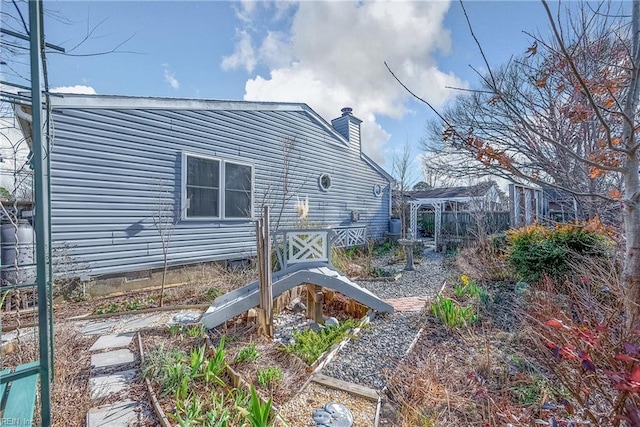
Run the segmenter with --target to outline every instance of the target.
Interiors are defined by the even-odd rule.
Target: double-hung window
[[[210,157],[189,154],[185,153],[183,161],[184,173],[183,185],[184,205],[184,215],[186,219],[248,219],[252,218],[253,194],[253,169],[251,165]]]

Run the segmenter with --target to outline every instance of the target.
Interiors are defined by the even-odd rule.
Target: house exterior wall
[[[98,97],[90,97],[74,106],[53,104],[54,137],[51,161],[52,235],[53,244],[93,276],[159,268],[163,265],[162,243],[152,219],[162,196],[177,222],[168,248],[169,266],[219,260],[244,258],[255,253],[255,233],[253,220],[207,220],[181,219],[183,153],[208,156],[252,165],[254,174],[253,217],[259,217],[263,203],[272,206],[272,225],[280,221],[280,228],[295,226],[299,219],[294,209],[297,199],[309,201],[308,226],[367,226],[370,237],[381,237],[387,228],[389,216],[390,185],[388,178],[362,159],[360,151],[342,138],[304,104],[290,104],[285,107],[235,103],[230,110],[212,103],[216,107],[208,110],[206,102],[195,105],[176,101],[177,108],[137,106],[133,108],[104,106]],[[283,196],[284,146],[290,142],[289,192]],[[326,192],[320,188],[318,178],[323,172],[331,175],[331,188]],[[382,186],[382,196],[374,196],[374,184]],[[359,221],[351,222],[351,211],[359,212]]]

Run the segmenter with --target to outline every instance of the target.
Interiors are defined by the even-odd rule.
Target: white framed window
[[[374,184],[373,187],[373,193],[375,197],[380,197],[382,194],[382,187],[379,185],[381,184]]]
[[[182,185],[183,219],[251,219],[253,211],[253,184],[254,180],[253,165],[214,157],[187,153],[183,153],[182,166]]]

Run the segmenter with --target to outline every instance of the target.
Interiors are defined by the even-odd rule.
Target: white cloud
[[[423,2],[359,2],[303,1],[279,15],[291,12],[291,19],[282,19],[288,26],[274,26],[277,17],[272,3],[259,2],[241,10],[247,23],[246,29],[238,30],[241,36],[233,54],[223,60],[222,68],[229,69],[243,67],[251,72],[260,63],[270,70],[268,75],[257,75],[246,82],[244,99],[250,100],[306,102],[327,120],[339,116],[340,107],[349,106],[354,109],[354,115],[363,120],[362,130],[364,151],[378,161],[382,161],[381,146],[391,137],[376,121],[376,117],[385,116],[397,119],[410,112],[407,106],[408,94],[390,75],[383,64],[386,60],[401,80],[416,93],[436,106],[440,106],[454,94],[444,86],[466,87],[466,83],[452,74],[445,73],[438,69],[434,56],[436,52],[448,52],[451,43],[449,32],[442,23],[449,6],[449,1]],[[260,39],[251,39],[249,32],[262,35]],[[259,22],[267,27],[259,31],[254,27]],[[273,19],[264,18],[264,13],[271,13]]]
[[[236,30],[236,38],[238,39],[236,43],[234,53],[223,58],[221,65],[224,71],[241,67],[245,68],[247,72],[251,73],[254,69],[256,64],[255,52],[252,43],[251,35],[245,30]]]
[[[164,79],[174,90],[178,90],[180,86],[180,82],[176,79],[175,74],[170,68],[168,64],[162,64],[163,70]]]
[[[55,93],[78,94],[93,95],[97,94],[94,88],[90,86],[84,85],[75,85],[73,86],[63,86],[52,88],[51,87],[50,92]]]

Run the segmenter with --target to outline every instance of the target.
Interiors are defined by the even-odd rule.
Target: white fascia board
[[[107,95],[50,94],[51,103],[54,108],[113,109],[160,109],[193,110],[268,111],[306,111],[306,105],[301,103],[256,102],[248,101],[213,100],[178,98],[140,97]]]
[[[414,201],[423,204],[438,204],[448,202],[469,202],[475,200],[481,200],[485,197],[481,196],[465,196],[467,197],[462,197],[440,198],[415,198]]]

